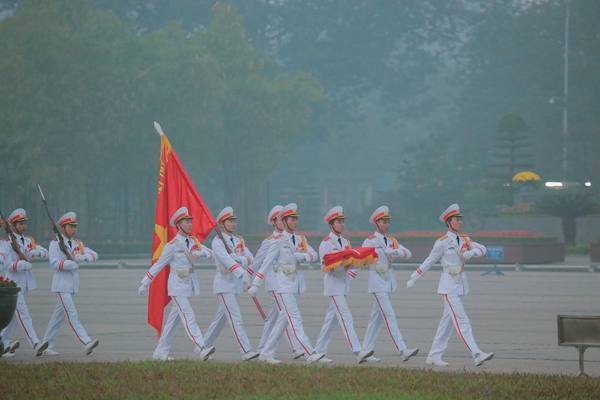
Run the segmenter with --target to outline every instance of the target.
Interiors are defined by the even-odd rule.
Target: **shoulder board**
[[[460,237],[464,238],[468,238],[468,235],[466,234],[459,234]]]
[[[192,240],[196,240],[196,237],[194,236],[188,236],[188,238]]]
[[[279,235],[272,237],[275,239],[277,239],[281,238],[283,234],[281,232]]]
[[[58,240],[56,237],[52,239],[53,242],[57,242]]]
[[[235,236],[239,239],[241,240],[243,237],[240,235],[233,235]]]
[[[6,238],[1,239],[6,242],[9,242],[10,240],[8,237]]]
[[[175,237],[169,241],[168,244],[172,244],[176,242],[176,237]]]
[[[461,236],[465,242],[470,243],[468,242],[472,242],[472,241],[468,235],[466,234],[460,234],[460,238]]]
[[[325,241],[325,242],[330,240],[332,238],[329,236],[326,237],[322,240]]]
[[[447,238],[447,235],[445,235],[443,236],[438,239],[439,241],[444,240]]]
[[[375,239],[376,236],[374,235],[372,235],[367,238],[371,240],[374,239]]]
[[[272,234],[265,239],[268,240],[269,240],[273,238],[275,236]]]

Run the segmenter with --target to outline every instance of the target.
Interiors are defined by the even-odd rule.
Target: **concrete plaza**
[[[467,349],[454,331],[444,358],[451,366],[439,368],[426,365],[425,360],[443,310],[442,297],[436,293],[441,268],[437,265],[423,277],[412,291],[405,289],[405,283],[416,266],[403,264],[396,272],[400,288],[391,296],[400,329],[407,345],[420,348],[419,355],[402,364],[385,328],[379,333],[374,353],[382,362],[360,366],[396,366],[453,371],[520,372],[570,375],[578,372],[578,354],[576,348],[557,346],[557,314],[600,315],[600,273],[574,267],[571,273],[567,265],[535,269],[503,269],[505,276],[491,274],[482,276],[482,267],[467,266],[471,293],[465,299],[465,308],[470,318],[476,340],[483,351],[496,353],[494,359],[479,367],[475,366]],[[79,317],[91,338],[100,340],[100,346],[89,356],[84,356],[82,348],[65,321],[62,326],[54,348],[61,355],[34,357],[21,328],[17,327],[14,338],[22,343],[15,357],[0,359],[9,363],[21,363],[67,361],[137,361],[150,359],[157,342],[156,332],[147,323],[147,296],[138,295],[137,290],[149,264],[148,260],[131,260],[126,262],[102,261],[82,266],[80,272],[80,292],[74,297]],[[304,266],[308,291],[301,295],[299,305],[304,321],[304,327],[314,347],[330,299],[322,296],[323,280],[321,271]],[[34,270],[39,288],[30,292],[27,301],[38,336],[42,337],[58,297],[50,289],[53,273],[46,263],[35,263]],[[214,267],[204,265],[196,270],[200,280],[202,293],[191,300],[200,329],[204,332],[210,323],[219,304],[212,292]],[[360,272],[348,299],[359,338],[363,338],[373,302],[371,295],[367,293],[367,273]],[[249,296],[244,293],[237,298],[244,315],[244,324],[252,345],[257,347],[263,325],[262,320]],[[214,362],[241,362],[241,353],[227,324],[215,344]],[[357,365],[339,326],[326,354],[335,362],[328,365]],[[170,357],[196,359],[191,342],[181,326],[174,339]],[[585,371],[592,376],[600,376],[600,348],[589,348],[586,353]],[[293,360],[286,342],[282,338],[277,356],[282,362],[305,364],[305,360]],[[262,288],[258,295],[264,309],[268,309],[268,299]]]

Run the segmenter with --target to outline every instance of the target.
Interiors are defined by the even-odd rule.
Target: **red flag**
[[[323,272],[333,269],[340,266],[350,267],[350,266],[359,267],[376,263],[379,259],[374,247],[361,247],[352,249],[344,250],[334,253],[326,254],[323,258],[323,263],[324,265]]]
[[[201,243],[216,225],[214,218],[186,172],[166,136],[161,134],[161,149],[158,194],[155,221],[155,231],[152,252],[152,265],[158,260],[166,243],[177,234],[177,229],[169,224],[171,217],[179,208],[184,206],[188,208],[189,213],[193,218],[193,227],[191,235],[196,236]],[[148,323],[156,329],[159,337],[162,329],[164,309],[170,301],[168,294],[167,285],[169,266],[166,266],[154,279],[150,286],[148,308]]]

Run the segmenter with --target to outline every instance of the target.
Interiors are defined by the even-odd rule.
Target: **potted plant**
[[[0,331],[2,331],[10,322],[13,317],[16,308],[18,292],[22,289],[17,286],[15,282],[7,278],[0,277]],[[0,358],[4,351],[4,343],[0,335]]]

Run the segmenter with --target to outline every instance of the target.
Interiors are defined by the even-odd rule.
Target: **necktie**
[[[70,249],[72,248],[72,245],[71,240],[68,240],[68,244]]]
[[[24,241],[24,237],[22,237],[20,238],[23,245],[24,246],[25,245]]]
[[[234,239],[232,236],[230,239],[232,243],[232,245],[235,249],[235,244]]]
[[[338,237],[338,241],[341,247],[343,248],[342,242],[340,237],[339,239]]]
[[[186,246],[189,250],[189,240],[187,237],[185,241],[186,242]]]
[[[292,241],[295,247],[296,242],[295,241],[295,235],[292,234]]]
[[[386,247],[388,243],[387,238],[388,237],[384,236],[384,240]]]
[[[457,242],[459,249],[460,247],[460,238],[457,234]]]

